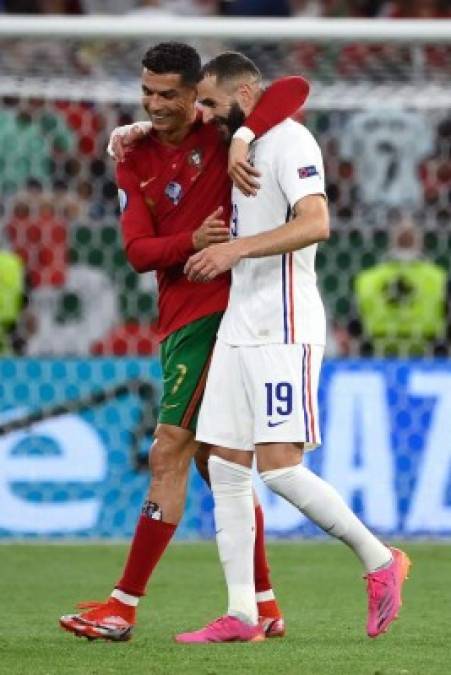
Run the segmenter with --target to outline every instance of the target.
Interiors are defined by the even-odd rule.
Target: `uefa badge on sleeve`
[[[298,169],[298,175],[300,179],[302,179],[318,175],[318,171],[315,165],[309,165],[311,166],[306,166],[299,168]]]

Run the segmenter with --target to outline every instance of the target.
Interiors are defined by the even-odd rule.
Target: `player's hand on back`
[[[198,251],[211,245],[223,242],[228,241],[230,237],[230,232],[224,221],[221,217],[224,208],[220,206],[211,214],[207,217],[199,228],[193,232],[193,247]]]
[[[152,127],[151,122],[140,121],[132,124],[117,127],[112,131],[107,148],[108,155],[118,162],[120,162],[124,160],[128,151],[133,147],[136,142],[146,136],[150,131]]]
[[[249,163],[248,159],[249,145],[243,140],[239,138],[232,138],[229,150],[228,173],[234,184],[245,196],[255,196],[260,185],[257,179],[262,174]]]

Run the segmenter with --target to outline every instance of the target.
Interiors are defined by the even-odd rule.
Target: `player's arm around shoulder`
[[[134,123],[117,127],[113,130],[109,138],[107,149],[107,154],[117,162],[122,162],[139,141],[144,139],[149,135],[152,128],[151,122],[147,121],[139,121]]]

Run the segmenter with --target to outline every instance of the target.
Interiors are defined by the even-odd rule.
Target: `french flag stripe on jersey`
[[[307,345],[308,356],[307,363],[307,372],[308,370],[307,379],[307,384],[308,406],[311,429],[312,442],[316,444],[315,422],[314,409],[312,403],[311,375],[311,346]]]
[[[304,344],[302,347],[302,398],[304,418],[305,433],[307,442],[310,442],[310,436],[309,423],[307,409],[306,382],[307,377],[306,370],[307,372],[306,363],[306,349]]]
[[[295,331],[294,308],[294,277],[293,258],[293,254],[291,251],[288,255],[288,265],[289,287],[289,303],[290,315],[291,337],[291,343],[295,343]]]
[[[284,343],[287,344],[288,342],[288,310],[286,282],[286,254],[282,254],[282,297],[283,315],[284,337]]]
[[[291,344],[295,342],[295,331],[294,327],[295,323],[294,314],[294,282],[293,259],[293,253],[282,254],[282,291],[283,311],[284,333],[284,344]]]
[[[302,368],[302,393],[303,401],[304,421],[306,437],[306,442],[316,443],[315,422],[311,393],[311,350],[310,345],[303,345]]]

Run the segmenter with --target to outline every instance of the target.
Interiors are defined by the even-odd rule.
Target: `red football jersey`
[[[117,167],[117,180],[121,210],[121,221],[124,245],[128,259],[137,272],[156,270],[159,290],[159,313],[158,332],[160,340],[187,324],[211,313],[225,310],[228,298],[229,275],[223,275],[208,283],[195,283],[188,281],[183,272],[184,263],[193,252],[192,234],[213,211],[222,205],[224,221],[229,223],[231,185],[227,172],[227,147],[214,124],[203,124],[199,115],[188,134],[178,147],[172,147],[161,143],[154,132],[140,142]],[[246,123],[257,135],[263,133],[296,111],[304,102],[309,90],[308,82],[299,77],[290,77],[276,82],[265,92]]]
[[[179,146],[175,148],[161,144],[153,133],[139,144],[117,168],[117,180],[122,202],[122,226],[124,242],[128,258],[137,271],[157,270],[159,294],[159,314],[158,333],[161,340],[171,333],[190,322],[214,312],[223,311],[227,305],[229,281],[228,275],[223,275],[210,283],[190,283],[183,272],[184,263],[193,252],[192,234],[213,211],[222,205],[225,223],[230,219],[230,183],[227,173],[227,150],[214,125],[205,125],[198,119],[189,134]]]

